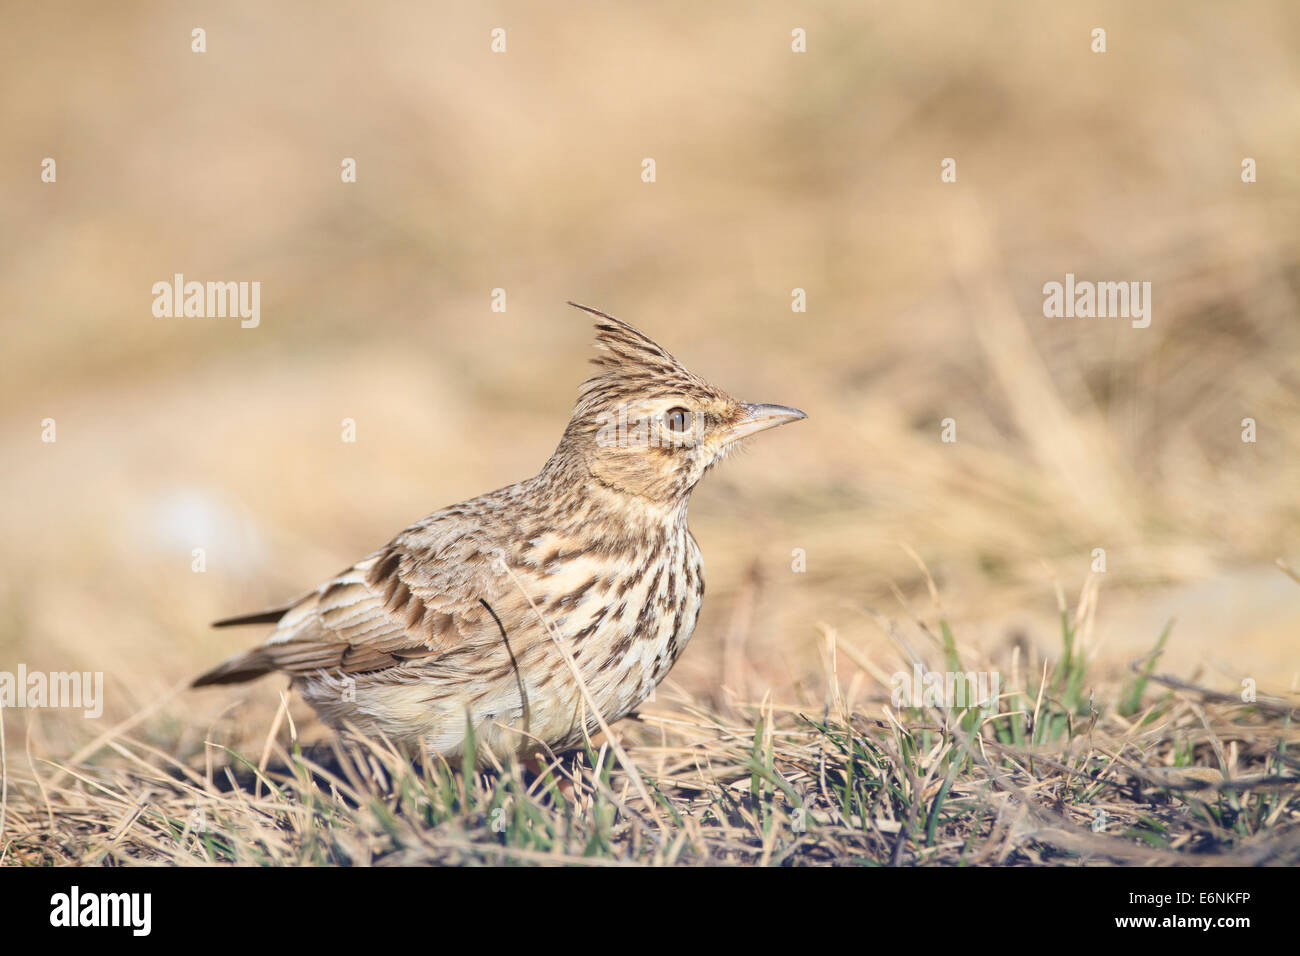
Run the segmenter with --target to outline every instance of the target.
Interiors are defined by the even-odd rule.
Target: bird
[[[569,302],[594,317],[596,355],[556,450],[535,476],[434,512],[411,525],[382,547],[288,605],[216,621],[213,626],[275,625],[264,643],[225,661],[193,680],[192,687],[240,683],[281,671],[325,724],[417,747],[447,760],[462,759],[472,746],[480,763],[514,754],[526,760],[579,747],[606,726],[634,712],[668,674],[694,632],[704,593],[702,553],[686,522],[690,496],[702,477],[748,436],[808,416],[784,405],[741,402],[687,369],[648,336],[608,313]]]

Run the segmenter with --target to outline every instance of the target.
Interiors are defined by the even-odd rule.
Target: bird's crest
[[[618,404],[628,398],[699,392],[722,397],[723,393],[686,369],[666,350],[634,327],[604,312],[573,302],[567,303],[596,317],[596,348],[599,354],[590,361],[599,370],[581,386],[577,413]]]

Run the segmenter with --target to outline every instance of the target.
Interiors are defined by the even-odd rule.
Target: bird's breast
[[[640,703],[666,675],[692,635],[702,600],[703,574],[700,550],[684,524],[631,546],[604,547],[598,542],[583,544],[554,534],[534,540],[525,561],[532,587],[539,591],[534,601],[554,636],[565,642],[607,720],[617,719]]]

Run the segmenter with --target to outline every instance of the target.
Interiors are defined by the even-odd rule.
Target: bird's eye
[[[669,430],[675,433],[682,433],[688,431],[692,424],[692,413],[684,407],[673,407],[664,413],[664,421]]]

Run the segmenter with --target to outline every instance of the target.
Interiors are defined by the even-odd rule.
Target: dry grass
[[[677,707],[661,704],[616,727],[635,777],[605,741],[557,758],[538,775],[488,756],[492,770],[475,772],[473,750],[457,768],[355,734],[304,750],[284,697],[260,752],[239,753],[214,732],[201,749],[177,756],[173,741],[158,742],[149,715],[91,741],[70,763],[27,752],[28,770],[6,774],[0,862],[13,865],[296,865],[530,864],[981,865],[1177,864],[1294,865],[1300,862],[1300,730],[1293,722],[1300,700],[1261,697],[1249,703],[1153,672],[1169,631],[1125,679],[1094,682],[1082,643],[1097,603],[1092,580],[1073,615],[1062,609],[1062,653],[1043,661],[1015,650],[996,715],[967,708],[889,707],[890,679],[858,651],[827,633],[824,699],[780,706],[770,699],[718,713],[682,697]],[[977,670],[964,660],[940,611],[931,621],[911,620],[916,645],[897,624],[879,617],[903,655],[925,669]],[[882,694],[875,699],[856,693],[870,674],[879,674]]]

